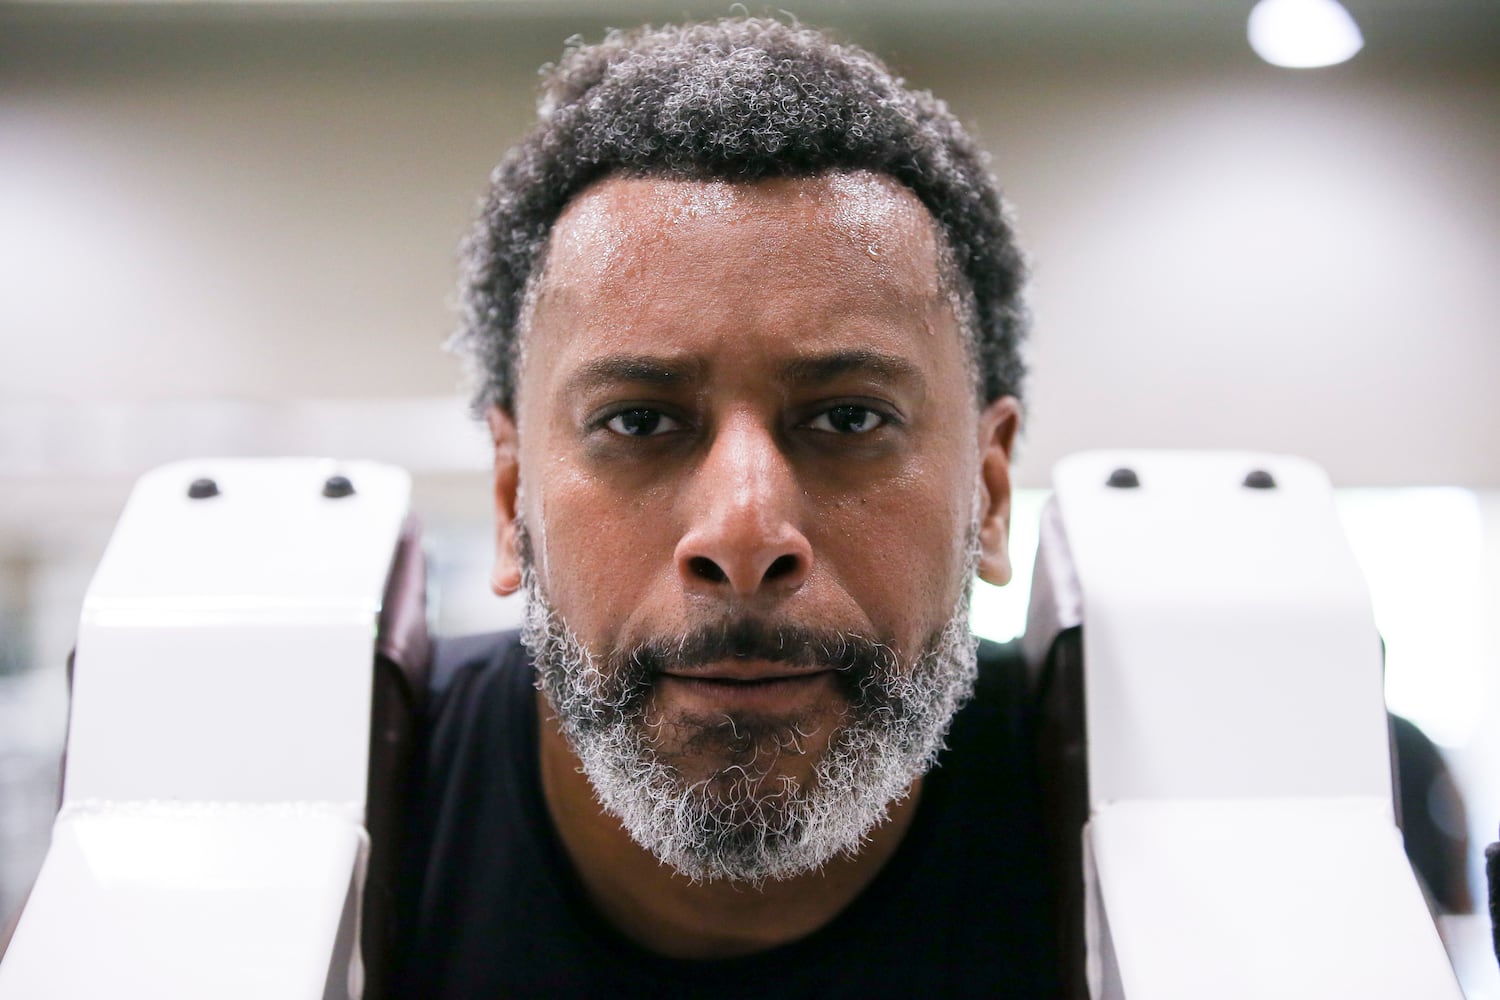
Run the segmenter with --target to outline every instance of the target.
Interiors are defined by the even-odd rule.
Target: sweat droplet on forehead
[[[628,228],[611,208],[609,200],[596,193],[585,193],[572,203],[552,231],[547,256],[549,267],[565,263],[574,266],[582,265],[597,275],[605,273],[614,266],[619,253],[629,236]]]
[[[923,206],[890,179],[864,172],[830,175],[826,180],[830,223],[874,259],[889,260],[893,252],[892,236],[929,232],[933,223]],[[904,196],[892,196],[897,192]]]
[[[660,209],[664,218],[671,221],[705,218],[743,210],[743,187],[720,179],[677,184],[659,191],[656,196],[660,203]]]

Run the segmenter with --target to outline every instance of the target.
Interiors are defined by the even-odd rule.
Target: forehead
[[[735,262],[772,272],[779,264],[836,263],[842,278],[896,283],[895,291],[924,296],[935,290],[938,276],[938,239],[933,218],[912,191],[885,175],[861,171],[831,173],[803,178],[776,178],[750,182],[611,177],[595,184],[571,201],[552,228],[536,299],[579,294],[604,285],[629,283],[647,277],[641,265],[690,243],[697,250],[712,248]],[[711,269],[713,260],[702,260],[702,269]],[[673,264],[679,271],[686,262],[678,259]],[[653,274],[654,280],[673,276]]]
[[[857,243],[877,260],[883,251],[905,250],[920,254],[936,267],[936,241],[932,216],[910,190],[889,177],[865,171],[827,173],[805,178],[773,178],[752,182],[613,177],[594,184],[570,202],[554,225],[546,257],[548,271],[586,262],[593,270],[606,271],[629,246],[631,237],[652,229],[687,234],[757,223],[798,227],[806,238]]]
[[[556,364],[615,348],[638,350],[644,341],[694,348],[732,341],[748,356],[769,358],[789,352],[819,350],[819,340],[918,337],[926,342],[939,327],[951,329],[941,352],[958,343],[952,303],[940,279],[939,238],[933,217],[911,191],[888,177],[866,171],[746,182],[614,177],[596,183],[571,202],[552,230],[543,268],[532,291],[521,383],[532,380],[539,354]]]

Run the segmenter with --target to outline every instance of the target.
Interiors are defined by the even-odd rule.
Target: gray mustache
[[[857,634],[742,618],[698,627],[677,638],[654,638],[612,653],[608,658],[614,676],[629,676],[638,683],[649,684],[652,677],[669,672],[685,672],[728,659],[754,659],[807,669],[831,669],[858,679],[897,668],[897,659],[891,646]]]

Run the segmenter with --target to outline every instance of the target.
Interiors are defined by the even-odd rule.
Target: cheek
[[[938,469],[927,475],[891,479],[857,496],[842,498],[831,506],[820,552],[815,553],[868,615],[876,632],[907,644],[924,640],[930,632],[946,623],[967,582],[964,573],[967,534],[970,527],[973,487],[950,469]]]
[[[580,638],[596,650],[617,642],[644,608],[663,607],[663,596],[657,592],[669,583],[676,534],[662,508],[662,490],[655,488],[624,493],[578,471],[566,458],[546,462],[533,496],[528,496],[529,517],[546,528],[533,531],[539,580],[550,601]]]

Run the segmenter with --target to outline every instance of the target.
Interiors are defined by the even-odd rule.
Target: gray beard
[[[815,871],[839,854],[853,854],[935,761],[955,712],[973,693],[977,642],[969,627],[969,585],[945,625],[929,637],[912,661],[902,664],[889,645],[856,634],[769,628],[753,622],[732,622],[596,657],[574,634],[538,586],[524,526],[518,524],[526,609],[522,637],[538,672],[537,682],[602,806],[619,821],[635,842],[679,873],[695,881],[725,879],[757,885]],[[806,784],[772,772],[777,757],[804,754],[802,743],[809,736],[799,719],[647,717],[655,663],[694,645],[719,650],[768,632],[791,660],[835,665],[849,702],[847,710]],[[705,778],[693,779],[679,765],[688,752],[709,750],[723,759]],[[977,555],[977,533],[972,531],[966,579],[972,579]]]

